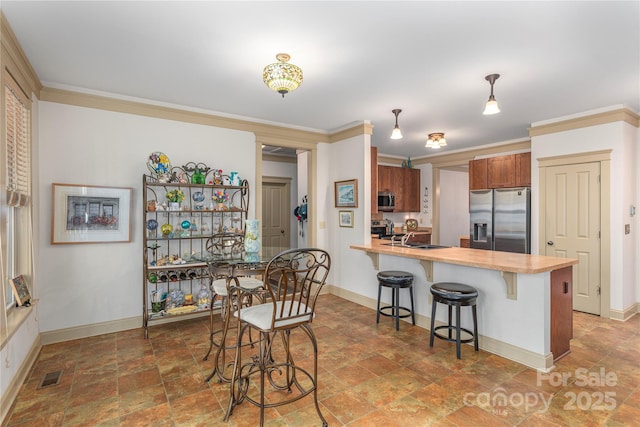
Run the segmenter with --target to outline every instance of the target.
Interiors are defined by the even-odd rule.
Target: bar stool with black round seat
[[[432,306],[430,337],[430,347],[433,347],[434,341],[434,336],[447,341],[456,343],[456,355],[459,360],[461,357],[461,343],[465,343],[474,342],[474,347],[475,351],[479,351],[478,340],[476,300],[478,296],[477,290],[471,286],[463,284],[450,282],[441,282],[432,284],[430,291],[433,297]],[[471,306],[472,310],[473,326],[473,333],[468,329],[461,327],[460,310],[460,306]],[[439,326],[434,328],[437,302],[448,305],[448,324]],[[456,306],[456,324],[452,326],[452,308]],[[448,332],[448,336],[442,335],[436,331],[447,328]],[[461,332],[466,332],[471,338],[461,339]],[[456,336],[452,339],[452,331],[456,330]]]
[[[413,293],[412,285],[414,277],[411,273],[400,271],[382,271],[377,274],[379,285],[377,305],[377,314],[376,323],[379,323],[380,315],[382,315],[395,318],[396,324],[396,330],[399,330],[399,318],[412,317],[412,324],[415,325],[415,319]],[[400,306],[399,299],[399,290],[402,288],[408,288],[410,297],[411,309]],[[381,293],[384,286],[392,289],[392,301],[391,305],[381,307]],[[401,315],[400,310],[407,312]],[[390,309],[390,313],[386,312]]]

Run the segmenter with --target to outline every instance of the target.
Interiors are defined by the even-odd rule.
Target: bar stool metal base
[[[413,281],[413,274],[401,271],[383,271],[376,274],[379,282],[376,323],[379,323],[380,315],[395,318],[396,330],[399,330],[399,319],[404,318],[411,317],[413,326],[415,323],[415,317],[413,293],[412,285]],[[399,292],[401,288],[408,288],[410,297],[411,309],[399,305]],[[391,288],[392,296],[392,301],[391,305],[384,306],[380,307],[381,301],[381,293],[383,287]]]
[[[430,289],[433,298],[432,305],[430,336],[430,347],[433,347],[435,337],[450,342],[456,342],[456,355],[459,360],[461,357],[461,344],[473,342],[475,351],[479,351],[477,323],[477,312],[476,301],[478,294],[477,290],[470,286],[451,282],[433,283]],[[460,311],[462,306],[471,306],[472,310],[473,326],[473,331],[461,327]],[[448,324],[435,327],[435,319],[437,303],[447,304],[448,308]],[[454,326],[452,320],[452,310],[454,306],[456,310],[456,322]],[[461,339],[462,332],[469,334],[470,338]],[[445,329],[449,332],[446,336],[438,332]],[[452,336],[455,330],[455,338]]]

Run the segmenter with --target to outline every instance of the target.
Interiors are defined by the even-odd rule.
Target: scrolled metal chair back
[[[224,258],[231,258],[240,257],[244,249],[244,235],[236,233],[219,233],[211,236],[206,243],[206,249],[208,253],[214,256],[220,256]]]
[[[316,248],[301,248],[284,251],[274,257],[267,266],[264,278],[264,282],[275,308],[271,324],[274,329],[304,320],[312,321],[317,297],[325,283],[330,269],[331,263],[330,255],[326,251]]]

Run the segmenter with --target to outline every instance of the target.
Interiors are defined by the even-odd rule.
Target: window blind
[[[29,134],[30,130],[30,102],[7,72],[4,77],[5,89],[5,109],[6,113],[5,120],[7,174],[7,203],[11,206],[22,207],[27,206],[30,202],[30,140]]]

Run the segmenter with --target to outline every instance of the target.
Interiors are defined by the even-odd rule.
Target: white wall
[[[630,235],[624,235],[624,224],[630,223],[629,208],[631,204],[637,205],[636,201],[638,176],[637,165],[634,161],[637,157],[638,130],[629,124],[617,122],[534,137],[532,139],[532,213],[532,253],[539,253],[538,233],[540,229],[539,218],[535,213],[539,211],[539,168],[536,160],[540,158],[605,150],[611,150],[611,188],[602,188],[602,192],[609,192],[611,201],[610,213],[611,219],[610,231],[611,239],[611,271],[610,278],[611,298],[610,309],[621,311],[630,307],[639,300],[637,292],[638,286],[635,266],[638,258],[638,242],[637,219]]]
[[[638,231],[638,218],[630,213],[631,206],[636,206],[638,202],[637,196],[638,188],[638,176],[640,176],[636,160],[638,155],[638,138],[640,134],[637,128],[623,122],[622,127],[623,155],[622,153],[623,163],[622,180],[624,184],[622,190],[622,208],[619,213],[623,224],[623,233],[622,238],[623,246],[622,251],[624,255],[623,260],[623,281],[630,283],[622,288],[622,302],[624,309],[628,309],[631,305],[640,301],[640,294],[637,290],[640,282],[640,277],[637,272],[638,263],[640,235]],[[624,234],[624,225],[630,225],[630,234]]]
[[[319,144],[318,187],[319,200],[324,203],[326,215],[326,230],[319,229],[320,243],[325,237],[333,260],[331,283],[348,291],[371,298],[377,298],[377,285],[376,272],[372,266],[371,259],[362,252],[348,248],[353,244],[370,243],[370,205],[371,201],[370,168],[370,137],[365,135],[330,144]],[[358,179],[358,208],[336,208],[334,200],[334,181]],[[354,214],[354,228],[339,227],[338,214],[339,210],[352,210]],[[320,216],[320,222],[325,220]]]
[[[469,184],[468,172],[446,170],[440,168],[440,180],[439,215],[440,219],[439,238],[439,244],[449,246],[460,246],[459,238],[463,235],[469,235],[469,225],[470,221],[469,212]]]
[[[51,245],[47,237],[39,241],[39,296],[40,331],[44,332],[127,319],[142,319],[142,219],[141,194],[142,174],[147,173],[146,160],[151,151],[161,151],[168,155],[173,165],[182,165],[190,161],[201,162],[224,171],[236,171],[253,186],[256,181],[255,170],[255,137],[251,133],[173,121],[46,102],[41,102],[39,124],[40,139],[39,198],[38,203],[42,236],[49,236],[51,212],[51,183],[58,183],[129,187],[133,187],[132,220],[132,241],[127,243]],[[249,218],[255,218],[255,197],[251,197]]]
[[[291,208],[289,221],[290,233],[290,246],[292,247],[302,247],[298,245],[298,222],[293,214],[293,210],[299,203],[299,199],[298,195],[299,191],[298,187],[298,164],[296,163],[272,161],[262,161],[262,176],[289,178],[291,179],[290,196],[290,204]]]

